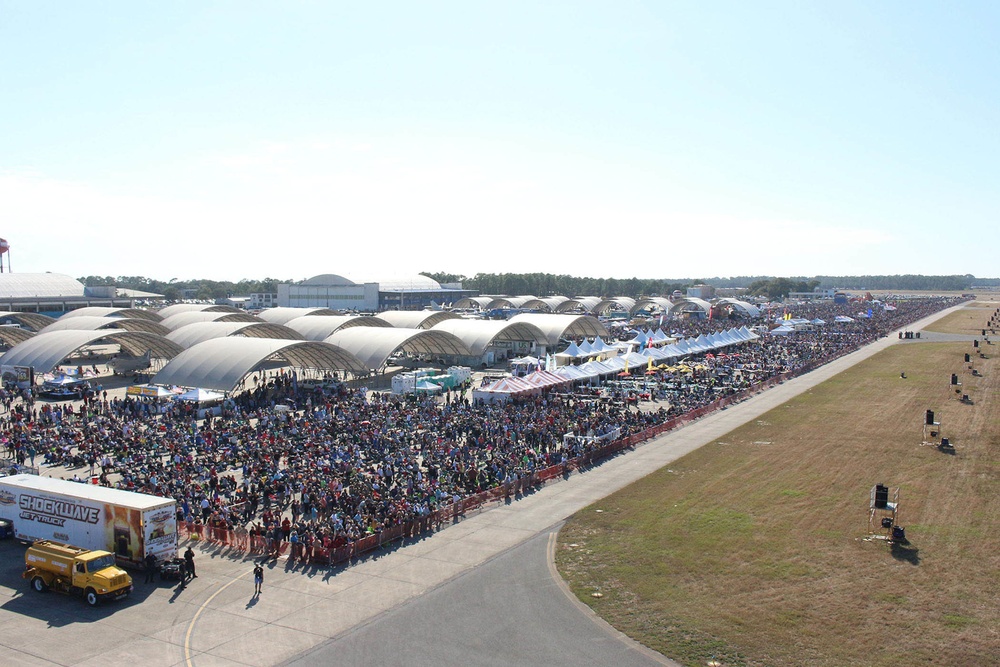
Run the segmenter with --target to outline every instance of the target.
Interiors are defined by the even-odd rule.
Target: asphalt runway
[[[442,665],[463,665],[473,667],[507,667],[511,665],[614,665],[618,667],[651,667],[675,664],[619,633],[571,596],[550,565],[549,551],[561,524],[497,556],[477,568],[285,664],[294,667],[309,667],[315,665],[436,667]]]

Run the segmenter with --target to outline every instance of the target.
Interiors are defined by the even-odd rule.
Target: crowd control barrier
[[[644,430],[618,439],[558,464],[532,471],[485,491],[470,495],[443,506],[430,514],[388,527],[342,546],[297,545],[296,553],[292,554],[289,543],[281,539],[275,544],[271,538],[256,535],[251,539],[246,530],[236,531],[195,522],[179,522],[178,534],[190,540],[200,540],[249,553],[281,557],[285,555],[316,565],[334,565],[348,562],[399,540],[437,531],[446,524],[456,522],[468,512],[480,510],[492,503],[505,501],[513,496],[526,495],[537,487],[572,471],[584,469],[628,449],[722,409],[740,402],[788,380],[812,371],[834,359],[860,349],[860,344],[838,354],[824,357],[790,372],[779,374],[733,394]]]

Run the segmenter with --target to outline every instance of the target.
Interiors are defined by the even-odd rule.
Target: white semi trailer
[[[25,542],[52,540],[91,550],[104,550],[113,553],[120,563],[140,565],[147,554],[153,554],[160,563],[172,559],[177,553],[176,501],[172,499],[94,485],[24,474],[0,477],[0,517],[12,521],[14,528],[14,537]]]

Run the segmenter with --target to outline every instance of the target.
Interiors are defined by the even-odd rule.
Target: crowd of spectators
[[[841,356],[956,301],[929,299],[899,302],[893,310],[879,309],[870,317],[858,317],[858,307],[808,306],[795,310],[795,317],[826,319],[827,324],[785,336],[761,335],[760,339],[689,359],[685,365],[660,369],[642,380],[655,382],[654,398],[640,410],[620,401],[583,400],[569,392],[540,394],[503,403],[473,404],[464,388],[437,398],[401,398],[332,382],[306,387],[284,371],[256,377],[252,387],[228,399],[221,415],[198,420],[191,407],[178,406],[157,415],[143,399],[111,397],[97,390],[77,404],[37,401],[28,393],[7,392],[1,396],[0,439],[9,456],[22,462],[75,469],[74,478],[177,499],[179,519],[218,528],[247,531],[271,547],[289,541],[295,554],[304,554],[315,546],[336,547],[420,517],[472,494],[522,478],[526,473],[580,456],[603,437],[631,435],[783,373],[794,373]],[[735,320],[670,322],[670,332],[687,336],[730,328]],[[833,323],[840,309],[855,318],[852,322]],[[626,341],[632,334],[624,328],[616,334]]]

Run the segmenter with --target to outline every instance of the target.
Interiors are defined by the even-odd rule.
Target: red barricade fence
[[[595,461],[603,460],[624,449],[652,439],[711,413],[739,402],[796,376],[812,371],[828,360],[809,364],[795,372],[785,373],[752,385],[745,389],[635,434],[626,436],[556,465],[528,473],[491,489],[477,493],[438,508],[427,516],[417,517],[339,547],[325,548],[318,543],[309,548],[299,544],[296,555],[318,564],[336,564],[345,562],[396,540],[440,528],[442,524],[462,515],[469,509],[478,509],[491,502],[500,501],[516,493],[527,494],[534,486],[560,477],[567,471],[591,465]],[[179,522],[178,534],[186,534],[189,539],[197,539],[230,546],[241,551],[264,554],[268,549],[271,539],[260,535],[251,536],[245,531],[236,532],[224,528],[189,522]],[[278,546],[278,554],[289,552],[289,543],[282,541]],[[241,514],[242,503],[232,506],[237,516]]]

